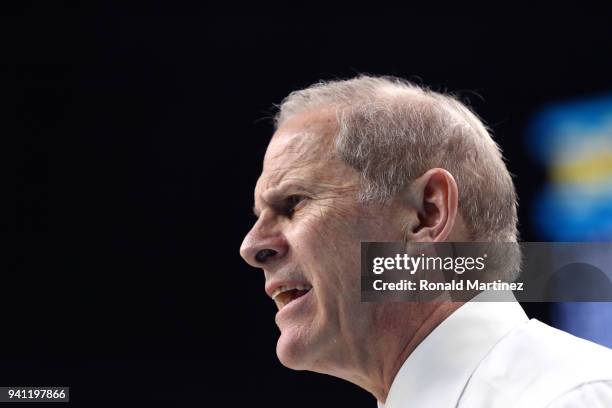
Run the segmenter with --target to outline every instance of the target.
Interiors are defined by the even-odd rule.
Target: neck
[[[370,371],[371,375],[366,384],[360,385],[374,395],[378,401],[385,403],[393,381],[402,366],[409,356],[417,347],[438,325],[463,304],[458,302],[446,302],[428,305],[427,310],[423,310],[422,316],[419,322],[395,328],[386,332],[391,336],[378,345],[378,360],[373,362],[375,369]]]

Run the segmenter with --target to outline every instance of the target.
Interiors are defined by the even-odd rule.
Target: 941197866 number
[[[66,395],[65,390],[60,388],[58,389],[17,388],[15,389],[8,389],[7,391],[9,399],[65,399]]]

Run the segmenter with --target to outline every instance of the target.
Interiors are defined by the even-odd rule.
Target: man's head
[[[276,130],[266,152],[262,174],[255,189],[255,210],[258,220],[244,240],[240,253],[248,263],[264,270],[267,294],[274,297],[280,309],[275,318],[281,332],[277,347],[278,358],[288,367],[323,372],[361,382],[355,366],[361,366],[362,375],[384,348],[387,353],[401,352],[397,328],[414,335],[436,305],[377,304],[360,302],[360,241],[413,241],[417,242],[472,241],[516,242],[516,198],[513,185],[498,148],[478,118],[454,98],[429,91],[398,79],[361,76],[352,80],[321,83],[291,94],[283,101],[276,119]]]

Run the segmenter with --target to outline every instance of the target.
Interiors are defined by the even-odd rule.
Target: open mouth
[[[279,310],[280,310],[290,303],[301,297],[305,295],[312,289],[311,285],[306,284],[304,285],[283,285],[276,289],[272,295],[273,300],[274,300]]]

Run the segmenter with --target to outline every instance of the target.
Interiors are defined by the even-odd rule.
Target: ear
[[[405,237],[408,241],[419,242],[442,242],[447,240],[453,229],[457,218],[458,206],[458,189],[454,177],[446,170],[439,168],[429,170],[424,174],[412,182],[405,192],[404,197],[411,208],[409,220],[406,226]]]

